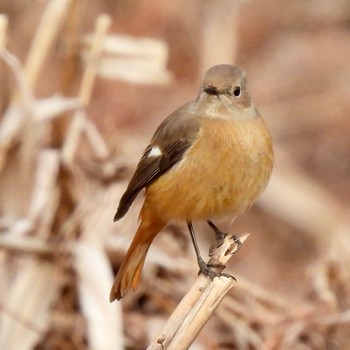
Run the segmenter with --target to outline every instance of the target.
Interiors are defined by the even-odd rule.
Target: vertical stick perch
[[[208,276],[200,275],[197,279],[194,284],[175,310],[162,330],[146,350],[184,350],[189,348],[202,328],[204,326],[229,290],[234,286],[235,279],[227,275],[223,275],[212,280]],[[230,257],[238,251],[248,236],[247,233],[238,239],[231,235],[227,235],[223,242],[215,241],[215,248],[212,253],[208,264],[215,266],[216,271],[221,273]]]

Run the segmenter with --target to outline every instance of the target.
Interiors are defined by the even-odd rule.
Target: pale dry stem
[[[73,117],[62,151],[62,159],[66,165],[72,165],[80,139],[83,131],[86,131],[86,135],[89,143],[97,155],[104,156],[108,155],[108,149],[104,142],[95,128],[92,127],[90,123],[88,124],[85,112],[82,110],[77,110]],[[102,52],[104,41],[111,22],[110,16],[102,15],[97,18],[95,31],[91,48],[88,57],[87,65],[83,75],[79,93],[79,98],[82,108],[86,107],[90,100],[93,86],[96,78],[97,68],[97,64]],[[97,147],[93,146],[96,140]],[[90,132],[92,128],[94,129],[94,132]]]
[[[45,60],[58,34],[63,22],[69,6],[68,6],[71,0],[55,0],[49,2],[47,7],[42,17],[37,31],[33,41],[26,61],[25,68],[27,78],[33,89],[42,68]]]
[[[233,286],[235,282],[235,278],[223,275],[212,279],[208,276],[201,274],[175,310],[162,330],[148,348],[148,350],[173,349],[181,350],[189,347],[227,293]],[[217,241],[208,264],[218,265],[216,269],[221,272],[232,255],[238,251],[248,236],[248,233],[237,239],[231,235],[227,235],[222,243]]]
[[[0,50],[6,46],[6,36],[8,24],[8,19],[6,15],[0,14]]]

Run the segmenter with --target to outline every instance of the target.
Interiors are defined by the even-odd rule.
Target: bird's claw
[[[203,261],[204,260],[199,260],[198,263],[200,269],[198,274],[202,274],[209,277],[213,280],[215,277],[219,277],[223,276],[225,277],[234,279],[234,281],[237,281],[235,277],[229,274],[221,272],[216,271],[212,268],[225,268],[225,265],[219,263],[217,264],[208,264]]]

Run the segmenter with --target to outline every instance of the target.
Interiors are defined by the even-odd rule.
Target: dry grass
[[[216,60],[210,47],[215,47],[221,60],[244,62],[253,95],[272,131],[275,140],[276,164],[270,185],[256,207],[235,224],[235,229],[254,233],[230,265],[238,282],[228,293],[193,345],[193,349],[348,349],[350,342],[350,235],[349,212],[350,140],[349,104],[350,48],[348,38],[350,11],[347,1],[335,0],[325,13],[323,6],[312,8],[299,1],[287,6],[271,0],[225,7],[224,28],[234,19],[232,26],[221,41],[214,42],[223,30],[217,26],[223,9],[180,2],[176,6],[170,2],[148,4],[147,0],[113,7],[107,0],[99,5],[76,0],[53,0],[34,4],[40,14],[40,22],[32,39],[24,29],[34,11],[25,1],[18,5],[28,9],[27,17],[17,12],[9,0],[3,6],[10,16],[0,16],[0,291],[0,349],[144,349],[151,343],[195,279],[197,267],[184,229],[174,225],[158,238],[149,254],[140,288],[120,303],[109,304],[108,297],[113,278],[136,226],[139,201],[123,221],[113,224],[112,220],[115,208],[144,144],[140,130],[150,131],[165,114],[195,94],[198,78],[206,65]],[[147,41],[150,56],[141,57],[136,47],[142,42],[122,38],[115,53],[106,42],[107,30],[137,35],[159,36],[168,41],[170,74],[165,66],[168,55],[164,42]],[[125,58],[131,51],[135,56],[131,66],[154,72],[154,86],[149,85],[150,74],[145,74],[135,86],[135,75],[121,74]],[[134,83],[98,79],[100,72],[105,78],[111,60],[118,69],[117,78]],[[98,15],[102,10],[109,12],[114,16]],[[202,14],[209,24],[204,29]],[[206,249],[208,243],[203,236],[202,243]],[[155,17],[161,22],[155,29]],[[153,121],[146,116],[155,115]]]

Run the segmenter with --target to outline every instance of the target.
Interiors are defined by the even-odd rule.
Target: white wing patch
[[[156,146],[154,148],[153,146],[150,152],[149,151],[148,157],[158,157],[162,155],[162,152],[160,148]]]

